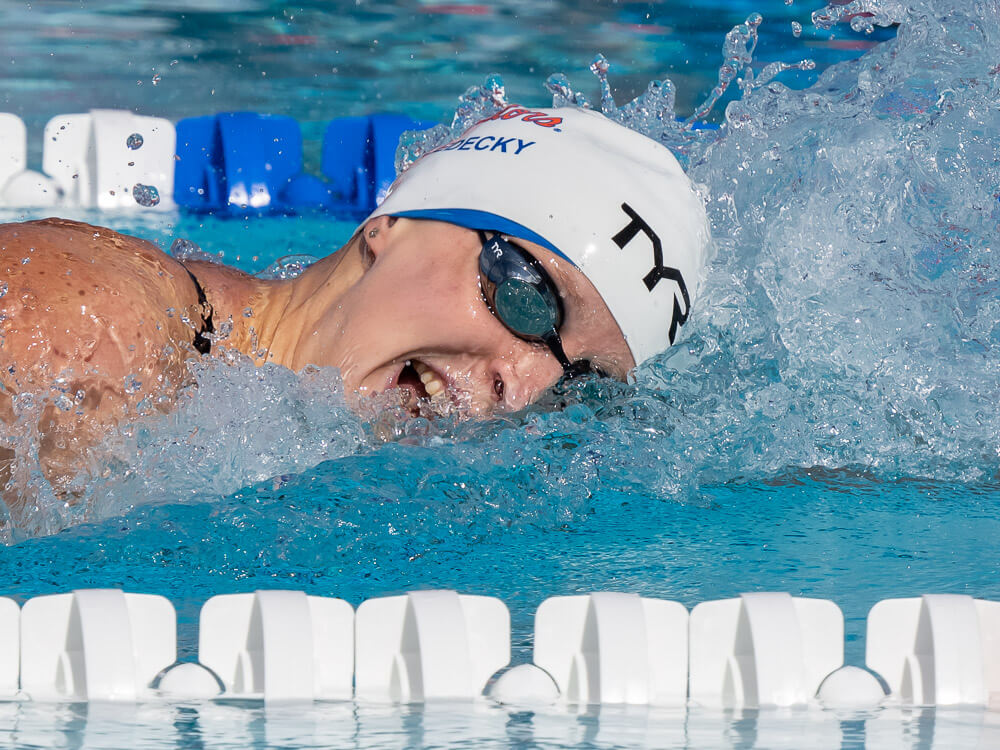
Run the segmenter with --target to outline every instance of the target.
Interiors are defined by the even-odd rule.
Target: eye
[[[497,374],[494,379],[493,390],[498,402],[502,402],[504,400],[505,392],[505,385],[503,379]]]

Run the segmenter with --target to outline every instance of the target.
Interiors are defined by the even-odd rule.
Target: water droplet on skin
[[[134,375],[130,374],[124,378],[124,389],[126,393],[133,394],[141,390],[142,384]]]
[[[289,279],[297,277],[307,268],[319,259],[306,254],[294,254],[281,257],[267,268],[255,275],[261,279]]]
[[[0,281],[0,298],[4,297],[8,291],[8,283],[5,281]]]
[[[144,142],[143,136],[139,133],[133,133],[126,139],[126,144],[129,149],[134,150],[141,148]]]
[[[140,205],[147,207],[152,207],[160,204],[160,196],[156,187],[149,185],[145,185],[137,183],[133,188],[132,193],[134,200]]]
[[[21,264],[24,265],[28,264],[30,262],[30,258],[29,257],[25,257],[21,259]]]
[[[249,318],[253,316],[253,312],[251,308],[249,307],[248,307],[243,310],[243,315],[245,318]]]
[[[74,404],[73,400],[64,393],[61,393],[55,400],[55,405],[62,411],[68,411],[73,408]]]
[[[213,263],[222,263],[223,253],[220,252],[214,255],[204,251],[196,242],[183,238],[178,238],[173,241],[169,250],[170,254],[182,262],[190,260],[195,260]]]
[[[215,334],[207,334],[213,342],[226,340],[231,335],[234,328],[234,323],[231,317],[230,317],[219,325]]]

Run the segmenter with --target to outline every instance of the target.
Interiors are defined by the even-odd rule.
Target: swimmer
[[[343,247],[290,280],[262,280],[223,265],[175,259],[148,242],[89,225],[56,219],[0,226],[0,374],[0,420],[12,425],[19,410],[38,409],[39,463],[54,486],[80,469],[82,453],[145,397],[164,412],[186,380],[186,359],[236,350],[259,364],[275,363],[297,371],[309,365],[339,368],[349,402],[358,410],[379,394],[396,394],[406,409],[477,416],[523,408],[562,378],[591,372],[622,379],[637,365],[668,348],[689,316],[709,238],[704,207],[669,149],[594,112],[569,108],[533,110],[511,105],[450,143],[422,157],[399,177],[384,200]],[[0,477],[15,457],[0,444]],[[20,395],[33,392],[45,397],[21,403]]]

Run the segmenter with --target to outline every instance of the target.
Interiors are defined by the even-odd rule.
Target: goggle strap
[[[589,360],[585,359],[570,361],[565,353],[559,336],[557,331],[554,329],[549,333],[543,337],[543,341],[553,354],[562,367],[565,378],[573,378],[592,373],[593,369]]]

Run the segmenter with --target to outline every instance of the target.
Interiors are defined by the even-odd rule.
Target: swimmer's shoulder
[[[61,218],[47,218],[40,220],[0,224],[0,258],[7,260],[21,260],[25,265],[37,258],[47,262],[56,260],[61,264],[82,262],[94,266],[107,265],[107,272],[134,265],[137,269],[175,273],[184,271],[179,262],[172,258],[151,242],[103,227]],[[13,257],[20,252],[21,258]]]
[[[0,274],[6,280],[17,280],[42,289],[65,287],[63,292],[82,297],[106,294],[144,297],[152,303],[172,306],[189,304],[198,297],[196,289],[183,265],[150,242],[102,227],[65,219],[50,218],[41,220],[0,225]]]
[[[194,335],[189,321],[200,311],[196,286],[183,266],[150,242],[102,228],[61,218],[0,225],[0,288],[7,291],[0,299],[6,356],[18,360],[22,372],[35,371],[53,374],[67,368],[100,371],[113,378],[157,362],[166,349],[187,347]]]

